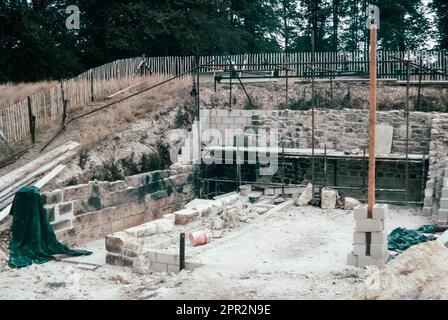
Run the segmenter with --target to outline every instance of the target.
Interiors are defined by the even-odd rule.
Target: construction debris
[[[310,183],[309,182],[305,189],[301,194],[296,202],[296,205],[299,206],[306,206],[310,203],[313,198],[313,194],[314,190],[313,185]]]

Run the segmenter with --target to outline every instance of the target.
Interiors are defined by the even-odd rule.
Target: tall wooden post
[[[377,90],[377,68],[376,70],[377,62],[377,25],[373,24],[370,30],[370,41],[371,45],[370,56],[370,111],[369,134],[369,168],[368,191],[368,218],[372,218],[372,213],[375,202],[375,136],[376,118],[377,96],[376,94]]]

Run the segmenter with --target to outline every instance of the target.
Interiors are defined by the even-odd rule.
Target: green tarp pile
[[[11,210],[10,215],[13,215],[12,232],[12,237],[10,241],[9,248],[10,253],[9,264],[10,268],[19,268],[31,265],[32,263],[41,264],[53,259],[52,255],[57,254],[65,254],[74,256],[87,255],[93,254],[91,252],[82,250],[74,250],[70,249],[58,241],[45,213],[42,202],[39,189],[35,187],[23,187],[16,193]]]
[[[410,230],[403,228],[396,228],[389,234],[388,239],[388,250],[398,250],[403,251],[414,245],[432,240],[422,233],[425,231],[433,230],[427,226],[425,228],[419,228],[423,231]]]

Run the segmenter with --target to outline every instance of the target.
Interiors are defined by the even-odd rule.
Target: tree
[[[437,32],[436,37],[438,41],[438,47],[441,49],[448,50],[448,3],[444,0],[433,0],[431,6],[434,10],[436,14]]]

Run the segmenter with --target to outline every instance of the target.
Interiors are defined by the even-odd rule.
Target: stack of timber
[[[32,185],[41,188],[52,179],[58,175],[66,167],[61,165],[72,159],[78,153],[80,146],[79,142],[70,141],[21,167],[1,177],[0,178],[0,227],[4,218],[8,216],[15,193],[22,187],[28,185]]]

